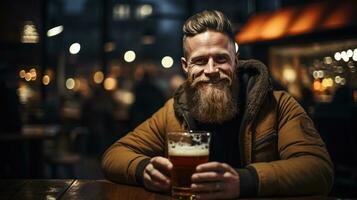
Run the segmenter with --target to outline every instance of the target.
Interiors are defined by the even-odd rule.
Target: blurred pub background
[[[357,0],[330,1],[294,0],[191,0],[3,0],[0,4],[0,125],[0,178],[85,178],[98,179],[103,178],[100,169],[100,157],[107,147],[149,116],[166,101],[185,78],[180,65],[182,35],[181,28],[185,20],[194,13],[207,9],[221,10],[232,20],[240,53],[240,59],[259,59],[269,66],[275,88],[287,91],[297,99],[313,119],[325,142],[335,164],[336,176],[331,196],[356,197],[357,179],[357,110]]]

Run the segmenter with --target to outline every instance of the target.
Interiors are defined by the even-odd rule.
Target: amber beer
[[[199,149],[195,150],[193,149],[187,150],[183,149],[180,151],[181,150],[176,150],[173,152],[169,154],[169,159],[172,163],[173,164],[173,168],[171,176],[173,185],[173,189],[177,189],[182,190],[181,192],[185,193],[185,191],[188,191],[188,195],[192,194],[189,192],[191,183],[191,177],[194,172],[197,165],[208,162],[208,149],[202,149],[204,150]]]
[[[197,133],[168,133],[168,159],[173,163],[173,168],[171,172],[172,188],[172,196],[177,197],[189,197],[194,195],[190,189],[191,181],[191,177],[195,170],[197,165],[208,162],[209,154],[209,146],[210,134],[206,132],[201,132]]]

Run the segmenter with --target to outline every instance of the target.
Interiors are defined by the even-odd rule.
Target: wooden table
[[[14,199],[18,200],[39,199],[45,199],[49,200],[60,199],[81,199],[88,200],[86,199],[101,200],[132,200],[136,199],[141,200],[166,200],[173,199],[167,194],[162,194],[150,192],[140,187],[131,186],[113,183],[105,180],[55,180],[0,180],[0,199]],[[305,199],[309,200],[336,200],[339,198],[327,197],[322,197],[316,196],[308,197],[296,197],[282,198],[280,199],[297,200],[301,200]],[[263,198],[266,199],[278,199],[276,198]]]

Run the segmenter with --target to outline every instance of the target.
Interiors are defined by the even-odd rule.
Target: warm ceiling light
[[[93,79],[96,84],[98,84],[102,83],[104,79],[104,75],[103,72],[99,71],[98,71],[94,73]]]
[[[25,78],[26,81],[30,81],[31,79],[31,73],[26,73],[24,78]]]
[[[322,86],[320,81],[316,80],[313,82],[313,86],[314,90],[319,91],[323,90]]]
[[[348,57],[352,57],[353,56],[353,52],[352,49],[348,49],[347,51],[347,55]]]
[[[57,26],[52,28],[47,31],[47,36],[50,37],[60,34],[63,30],[63,26],[61,25],[59,26]]]
[[[341,58],[341,53],[340,52],[336,52],[334,55],[334,57],[336,61],[340,61],[342,57]]]
[[[146,17],[150,15],[151,15],[153,10],[151,5],[147,4],[142,5],[140,8],[139,6],[139,10],[138,13],[140,17]]]
[[[70,90],[72,90],[75,86],[75,80],[72,78],[68,78],[66,81],[66,88]]]
[[[24,43],[38,43],[39,41],[39,35],[36,27],[32,21],[25,21],[25,22],[21,35],[21,42]]]
[[[127,62],[133,62],[135,60],[136,56],[135,52],[131,50],[127,51],[126,51],[124,55],[124,60]]]
[[[168,68],[172,67],[172,66],[174,62],[172,58],[173,57],[167,56],[166,56],[162,58],[161,63],[164,68]]]
[[[20,78],[25,78],[26,72],[25,70],[20,70],[19,75]]]
[[[290,68],[287,68],[283,70],[283,76],[286,81],[290,82],[290,83],[295,81],[296,79],[296,73],[294,69]]]
[[[42,79],[42,83],[45,85],[49,85],[50,81],[50,79],[49,75],[44,75]]]
[[[115,78],[109,77],[105,79],[104,84],[104,88],[107,90],[114,90],[116,88],[117,82]]]
[[[80,49],[81,49],[81,45],[78,43],[74,43],[70,45],[69,50],[69,51],[71,54],[75,54],[79,53]]]

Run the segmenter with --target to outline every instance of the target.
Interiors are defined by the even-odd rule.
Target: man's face
[[[187,90],[189,97],[192,101],[191,108],[191,114],[199,121],[211,123],[221,123],[230,119],[233,118],[237,111],[235,95],[236,91],[232,90],[232,87],[235,83],[236,58],[235,54],[234,47],[230,41],[228,36],[222,33],[213,31],[206,31],[206,32],[190,37],[186,38],[185,44],[186,50],[186,58],[181,58],[183,70],[188,74],[188,86]]]
[[[234,72],[236,67],[236,63],[234,47],[231,43],[228,36],[222,33],[213,31],[208,31],[196,35],[192,37],[187,37],[185,42],[186,44],[186,58],[181,58],[182,65],[183,69],[188,75],[188,79],[192,81],[193,86],[200,83],[210,87],[221,87],[224,83],[228,81],[230,86],[232,81]]]

